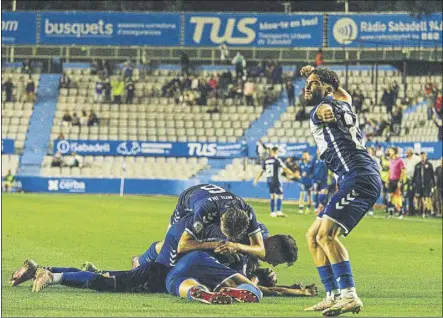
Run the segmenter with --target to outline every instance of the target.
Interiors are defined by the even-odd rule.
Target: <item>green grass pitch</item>
[[[31,282],[15,288],[9,287],[7,283],[12,271],[19,267],[26,258],[32,258],[42,265],[79,267],[85,260],[93,261],[98,267],[108,269],[129,269],[131,256],[141,254],[155,240],[161,240],[165,233],[168,221],[176,202],[176,198],[162,197],[79,195],[5,194],[2,203],[2,316],[293,316],[321,316],[320,314],[303,312],[303,308],[319,301],[322,297],[308,298],[265,298],[260,304],[235,304],[231,306],[212,306],[195,303],[167,295],[97,293],[93,291],[70,289],[63,286],[51,286],[39,293],[31,293]],[[350,253],[358,291],[365,307],[359,316],[442,316],[442,219],[428,219],[386,220],[380,215],[372,218],[366,217],[344,242]],[[306,245],[304,236],[314,216],[299,216],[295,205],[284,205],[284,211],[290,216],[286,219],[273,219],[269,217],[267,203],[251,202],[258,215],[258,219],[265,223],[272,233],[289,233],[295,237],[299,246],[299,260],[290,269],[283,265],[276,268],[279,283],[288,284],[297,282],[321,284]]]

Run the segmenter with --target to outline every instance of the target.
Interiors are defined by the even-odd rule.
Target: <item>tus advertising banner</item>
[[[180,45],[180,34],[181,18],[179,13],[127,13],[105,12],[42,12],[40,15],[40,44],[87,45],[140,45],[163,46],[176,46]]]
[[[37,26],[37,12],[10,12],[2,11],[1,16],[1,34],[2,44],[10,45],[15,44],[36,44]]]
[[[319,14],[256,14],[222,13],[218,14],[204,13],[190,13],[184,15],[185,26],[184,43],[187,46],[217,46],[223,43],[229,46],[260,47],[321,47],[323,40],[323,16]]]
[[[442,18],[442,13],[436,13],[416,18],[406,14],[382,14],[330,14],[328,20],[328,37],[329,47],[333,48],[346,46],[353,47],[442,47],[442,33],[443,29]]]

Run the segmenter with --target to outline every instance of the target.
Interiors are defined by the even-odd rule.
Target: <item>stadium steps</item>
[[[252,142],[256,143],[259,139],[267,135],[268,130],[273,127],[275,122],[281,118],[281,117],[286,111],[288,107],[288,100],[287,95],[285,89],[283,89],[280,97],[271,106],[264,110],[264,111],[258,119],[252,123],[250,127],[245,132],[245,136],[247,143]],[[297,94],[303,86],[304,79],[301,79],[293,81],[295,87],[296,97]]]
[[[37,93],[37,97],[29,124],[29,129],[26,138],[23,154],[20,160],[19,166],[18,175],[39,176],[41,164],[47,152],[47,146],[50,139],[50,134],[54,117],[56,110],[59,91],[59,85],[60,75],[48,74],[41,74]]]
[[[190,179],[193,180],[197,181],[200,183],[211,183],[211,178],[225,168],[228,164],[232,163],[232,159],[208,159],[208,167],[200,171],[194,176]]]

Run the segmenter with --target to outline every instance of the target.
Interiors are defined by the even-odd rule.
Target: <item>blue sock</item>
[[[62,277],[61,284],[66,286],[75,287],[85,287],[93,280],[99,277],[101,275],[96,273],[90,272],[80,271],[78,272],[66,272],[62,274]]]
[[[318,272],[322,282],[326,291],[326,292],[330,292],[333,290],[338,290],[339,288],[338,284],[334,276],[333,270],[331,266],[332,265],[327,265],[323,266],[317,267]]]
[[[276,210],[278,211],[282,211],[282,200],[281,198],[277,198],[276,201],[277,201],[276,204]]]
[[[74,272],[80,272],[81,270],[77,268],[63,267],[47,267],[48,270],[53,273],[57,273]]]
[[[262,299],[263,295],[259,288],[251,284],[244,283],[237,286],[238,289],[242,289],[247,290],[254,294],[258,299],[260,301]]]
[[[194,299],[190,294],[191,288],[190,288],[187,293],[187,298],[192,301],[194,301]],[[196,286],[192,288],[197,288],[207,291],[207,288],[205,286],[201,285],[198,286]]]
[[[158,241],[153,243],[152,243],[148,250],[143,254],[140,256],[139,257],[139,262],[140,266],[141,266],[149,262],[154,262],[156,259],[158,255],[158,254],[156,251],[156,244],[160,242]]]
[[[350,261],[345,261],[340,263],[334,264],[332,264],[332,269],[335,278],[338,282],[340,289],[345,289],[353,287],[355,287]]]
[[[270,205],[271,213],[275,212],[275,200],[271,198],[270,201]]]
[[[318,208],[319,204],[319,195],[318,193],[314,193],[313,195],[314,207],[317,208]]]

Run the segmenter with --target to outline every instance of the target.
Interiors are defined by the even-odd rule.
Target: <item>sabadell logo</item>
[[[336,21],[333,27],[333,36],[338,43],[342,44],[347,45],[353,42],[357,37],[358,33],[358,29],[357,25],[353,19],[349,18],[345,17],[347,18],[342,18]]]

